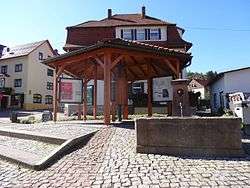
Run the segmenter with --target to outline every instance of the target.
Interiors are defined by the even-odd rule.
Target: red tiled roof
[[[150,44],[140,42],[136,41],[126,40],[117,38],[115,39],[103,39],[102,41],[98,41],[96,44],[70,52],[60,55],[56,57],[52,57],[44,61],[45,64],[49,64],[52,62],[69,57],[76,55],[77,55],[91,51],[96,49],[105,47],[110,48],[130,49],[131,50],[141,51],[159,54],[163,56],[170,56],[168,55],[179,56],[184,57],[186,62],[190,61],[192,58],[191,53],[186,52],[174,49],[170,49],[168,48]]]
[[[107,27],[120,26],[124,26],[147,25],[151,25],[151,26],[155,25],[159,26],[160,25],[166,25],[173,24],[159,19],[148,16],[145,16],[145,18],[142,18],[141,14],[115,14],[110,18],[106,18],[99,21],[89,21],[70,27]]]

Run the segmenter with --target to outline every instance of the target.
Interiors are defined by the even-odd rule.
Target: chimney
[[[142,18],[145,18],[146,14],[146,10],[145,6],[142,6],[142,11],[141,15],[142,13]]]
[[[112,16],[112,9],[108,9],[108,18],[109,20]]]

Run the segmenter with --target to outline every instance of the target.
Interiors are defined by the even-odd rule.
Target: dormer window
[[[128,40],[136,40],[136,29],[122,29],[121,32],[121,38]]]
[[[137,40],[141,41],[145,40],[145,29],[137,29]]]
[[[161,28],[140,28],[138,29],[121,29],[120,37],[127,40],[132,40],[145,41],[149,40],[149,41],[153,40],[152,41],[162,40],[161,33]]]
[[[150,35],[149,33],[150,39],[148,40],[161,40],[161,29],[155,28],[154,29],[150,29]]]

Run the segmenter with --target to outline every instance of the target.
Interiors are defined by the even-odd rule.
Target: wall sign
[[[80,104],[83,102],[83,83],[81,79],[63,78],[61,78],[59,84],[59,98],[61,103],[65,103]]]

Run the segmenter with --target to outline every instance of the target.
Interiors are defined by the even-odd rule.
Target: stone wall
[[[136,120],[137,152],[142,153],[171,154],[170,155],[199,156],[242,156],[243,152],[241,142],[240,125],[241,121],[239,118],[205,117],[200,117],[196,118],[192,117],[170,117],[165,119],[153,118],[142,118]]]

